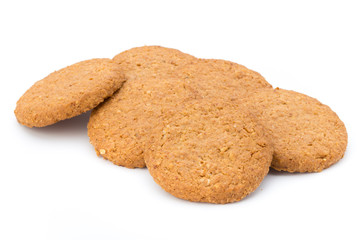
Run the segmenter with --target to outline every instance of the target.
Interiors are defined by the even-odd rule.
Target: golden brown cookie
[[[252,95],[247,102],[256,116],[258,120],[263,126],[267,135],[272,141],[274,148],[274,158],[272,164],[272,168],[283,171],[294,172],[319,172],[337,162],[343,157],[347,144],[347,132],[344,124],[334,112],[327,106],[315,99],[297,92],[280,89],[264,89]]]
[[[105,103],[101,105],[92,112],[88,126],[88,135],[98,154],[118,165],[131,168],[138,167],[145,167],[143,152],[150,131],[160,122],[162,117],[167,117],[172,114],[176,106],[189,99],[204,98],[210,96],[222,98],[231,96],[235,98],[252,90],[262,87],[271,87],[261,75],[237,64],[222,60],[200,60],[174,49],[165,48],[157,46],[147,46],[128,50],[114,57],[114,60],[120,64],[124,70],[128,80],[119,91]]]
[[[92,111],[88,125],[88,135],[98,155],[100,155],[116,164],[130,168],[141,167],[145,167],[143,152],[145,147],[145,143],[149,136],[149,132],[160,122],[162,117],[172,115],[177,107],[187,100],[197,98],[197,93],[195,89],[192,89],[193,85],[179,78],[166,78],[150,77],[140,81],[135,80],[124,83],[123,87],[110,98]]]
[[[65,119],[70,118],[85,112],[95,107],[106,98],[112,95],[115,91],[121,87],[125,79],[120,66],[109,59],[94,59],[83,61],[54,72],[43,79],[37,82],[18,100],[15,112],[17,119],[20,123],[29,127],[43,127]]]
[[[237,101],[221,101],[215,98],[187,102],[175,115],[164,121],[160,130],[155,130],[145,154],[145,161],[150,173],[156,182],[166,191],[179,198],[197,202],[222,203],[228,203],[241,200],[256,189],[268,172],[272,160],[273,150],[264,135],[263,130],[246,110]]]
[[[115,164],[130,168],[141,167],[145,167],[145,163],[143,157],[144,143],[148,136],[149,131],[158,123],[161,116],[171,114],[172,109],[177,105],[189,98],[194,98],[196,94],[195,88],[190,84],[188,80],[177,77],[177,70],[178,66],[183,65],[195,60],[196,58],[174,49],[166,48],[155,46],[135,48],[126,51],[114,57],[114,59],[125,71],[127,77],[127,81],[119,91],[107,101],[99,106],[92,112],[88,125],[88,134],[97,154],[111,161]]]

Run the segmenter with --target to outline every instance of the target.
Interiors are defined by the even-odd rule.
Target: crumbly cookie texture
[[[202,94],[206,96],[241,98],[252,92],[262,88],[272,88],[272,86],[258,73],[245,67],[245,66],[229,61],[217,59],[200,59],[194,64],[188,64],[180,68],[181,77],[190,79],[193,82],[197,82],[202,88]]]
[[[198,96],[197,91],[195,86],[187,81],[179,78],[169,78],[149,77],[143,80],[136,80],[125,82],[122,88],[106,101],[93,110],[90,117],[88,125],[88,135],[98,155],[100,155],[116,164],[130,168],[141,167],[145,167],[143,155],[146,140],[149,138],[149,134],[156,125],[160,123],[162,118],[174,114],[178,106],[191,99],[196,99]]]
[[[53,124],[59,121],[79,115],[95,107],[106,98],[112,95],[115,91],[119,89],[125,80],[121,67],[110,59],[92,59],[77,63],[52,73],[43,79],[37,82],[18,100],[15,111],[18,122],[29,127],[42,127]]]
[[[135,79],[142,79],[150,77],[169,76],[174,76],[174,73],[177,72],[177,68],[186,64],[190,64],[198,60],[195,57],[175,49],[158,46],[145,46],[141,47],[138,47],[127,50],[115,56],[113,59],[116,63],[120,64],[124,71],[126,76],[128,80]]]
[[[148,137],[148,134],[155,125],[159,123],[159,118],[163,115],[168,115],[172,113],[174,107],[189,98],[195,98],[196,92],[196,87],[191,84],[188,80],[177,77],[177,67],[197,60],[192,56],[173,49],[154,46],[146,46],[128,50],[114,57],[114,61],[118,63],[124,71],[127,81],[118,92],[117,92],[108,100],[92,111],[88,126],[88,134],[97,154],[111,161],[115,164],[130,168],[141,167],[145,167],[145,163],[143,158],[144,142]]]
[[[337,162],[343,157],[347,144],[347,132],[344,124],[335,113],[327,106],[321,103],[317,100],[308,96],[297,92],[280,89],[263,89],[251,95],[247,101],[245,101],[258,120],[263,126],[267,135],[272,142],[274,147],[274,158],[272,162],[272,168],[280,171],[297,172],[319,172]]]
[[[144,156],[145,143],[148,138],[148,134],[156,125],[160,123],[162,118],[173,114],[177,106],[190,99],[201,99],[214,96],[219,98],[230,97],[236,98],[256,89],[264,87],[271,87],[261,75],[242,66],[228,61],[198,59],[192,56],[173,49],[156,46],[146,46],[128,50],[115,56],[114,60],[124,69],[127,81],[120,90],[105,103],[101,105],[92,112],[88,126],[88,135],[98,154],[118,165],[131,168],[138,167],[145,167]]]
[[[159,130],[155,128],[145,153],[145,160],[149,171],[155,181],[166,191],[179,198],[196,202],[225,203],[239,201],[256,189],[268,172],[272,159],[273,149],[266,138],[260,125],[256,124],[253,118],[241,104],[233,100],[223,101],[216,99],[208,99],[200,101],[190,101],[185,104],[170,118],[164,119],[163,124],[158,126]]]

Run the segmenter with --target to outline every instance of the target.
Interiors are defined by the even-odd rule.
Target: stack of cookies
[[[337,162],[343,157],[347,144],[347,133],[344,124],[330,108],[311,97],[292,91],[274,88],[258,73],[238,64],[224,60],[200,59],[173,49],[156,46],[146,46],[131,49],[117,55],[112,59],[94,59],[80,62],[57,71],[37,82],[18,100],[15,113],[19,123],[29,127],[43,127],[80,114],[93,108],[88,125],[88,134],[97,154],[117,165],[130,168],[147,167],[154,180],[166,191],[177,197],[195,202],[227,203],[239,201],[256,189],[267,174],[270,167],[280,171],[295,172],[319,172]]]

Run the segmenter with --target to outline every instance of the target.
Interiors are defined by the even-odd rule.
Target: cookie
[[[272,168],[280,171],[297,172],[319,172],[337,162],[343,157],[347,144],[347,132],[344,124],[335,113],[327,106],[321,103],[317,100],[308,96],[297,92],[280,89],[264,89],[252,95],[247,101],[249,107],[263,126],[267,135],[272,141],[274,148],[274,158],[272,164]]]
[[[88,126],[88,135],[98,154],[118,165],[131,168],[138,167],[145,167],[144,156],[145,143],[151,130],[159,123],[161,118],[172,115],[177,106],[190,99],[201,99],[211,95],[219,98],[231,96],[236,97],[249,91],[261,87],[271,87],[260,74],[254,72],[242,66],[222,60],[201,60],[177,50],[155,46],[130,49],[114,57],[114,61],[118,62],[124,70],[127,80],[120,91],[103,104],[98,107],[92,112]],[[252,79],[254,86],[250,86]]]
[[[120,66],[109,59],[94,59],[83,61],[54,72],[43,79],[37,82],[29,89],[25,93],[18,101],[16,106],[15,113],[18,122],[29,127],[42,127],[53,124],[59,121],[79,115],[95,107],[106,98],[112,95],[115,91],[121,87],[125,79]]]
[[[143,158],[144,140],[147,139],[148,132],[157,124],[161,115],[171,113],[172,106],[175,106],[195,94],[187,80],[177,77],[177,67],[198,60],[192,56],[173,49],[156,46],[146,46],[128,50],[114,57],[114,61],[118,63],[124,71],[127,81],[119,91],[106,102],[98,107],[92,112],[88,125],[88,134],[90,141],[93,145],[97,154],[111,161],[115,164],[130,168],[141,167],[145,167],[145,163]]]
[[[215,59],[200,59],[194,64],[189,64],[184,66],[179,70],[182,74],[183,77],[188,78],[202,86],[205,96],[223,96],[237,98],[246,95],[251,92],[261,88],[273,88],[260,74],[241,65],[230,61]]]
[[[145,163],[143,157],[143,152],[145,147],[145,143],[151,131],[161,120],[163,116],[172,115],[177,106],[182,104],[189,99],[197,99],[197,94],[196,90],[189,87],[185,89],[184,85],[189,86],[193,84],[183,83],[181,78],[169,78],[149,77],[141,81],[129,81],[124,83],[123,87],[110,98],[92,111],[88,125],[88,136],[98,155],[100,155],[116,164],[130,168],[140,167],[145,167]]]
[[[163,122],[160,130],[155,130],[145,153],[145,160],[149,171],[155,181],[166,191],[179,198],[197,202],[220,203],[227,203],[239,201],[256,189],[268,172],[271,163],[273,152],[272,147],[268,142],[261,127],[241,104],[235,101],[221,101],[209,98],[201,101],[197,100],[188,102],[174,115]]]
[[[176,68],[179,66],[190,63],[198,60],[195,57],[175,49],[158,46],[144,46],[142,47],[138,47],[127,50],[115,56],[113,59],[115,62],[121,65],[128,79],[132,79],[136,78],[139,79],[146,78],[149,76],[155,76],[167,75],[172,76]]]

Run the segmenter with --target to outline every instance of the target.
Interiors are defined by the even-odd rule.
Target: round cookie
[[[170,118],[165,120],[159,130],[155,130],[145,153],[145,161],[150,173],[156,182],[166,191],[179,198],[197,202],[220,203],[227,203],[239,201],[256,189],[268,172],[272,160],[273,150],[266,139],[261,126],[257,124],[249,113],[237,101],[220,101],[216,98],[188,102],[174,115]]]
[[[272,141],[274,148],[274,158],[272,164],[272,168],[280,171],[297,172],[319,172],[337,162],[343,157],[347,144],[347,132],[344,124],[334,112],[327,106],[315,99],[297,92],[280,89],[264,89],[253,94],[246,102],[256,116],[258,120],[263,126],[267,135]]]
[[[231,96],[235,98],[252,90],[262,87],[271,87],[261,75],[237,64],[222,60],[200,60],[174,49],[152,46],[145,46],[128,50],[114,57],[114,61],[118,62],[124,70],[127,80],[120,91],[105,103],[101,105],[92,112],[88,126],[88,135],[98,154],[118,165],[131,168],[138,167],[145,167],[144,156],[144,149],[149,133],[159,122],[162,117],[172,114],[174,108],[187,99],[204,98],[208,96],[215,96],[221,98]],[[255,86],[250,86],[252,81]]]
[[[43,127],[57,122],[66,119],[79,115],[95,107],[106,98],[112,95],[115,91],[121,87],[125,79],[120,66],[109,59],[92,59],[77,63],[52,73],[43,79],[37,82],[29,89],[25,93],[18,101],[15,110],[15,114],[19,123],[29,127]]]
[[[188,98],[196,98],[196,89],[188,80],[177,77],[177,67],[183,65],[198,59],[174,49],[166,48],[155,46],[146,46],[128,50],[115,56],[114,59],[124,70],[127,80],[121,89],[108,100],[92,111],[88,125],[88,134],[90,141],[94,147],[97,154],[111,161],[115,164],[130,168],[141,167],[146,167],[143,156],[144,146],[144,142],[148,138],[148,134],[154,126],[158,124],[160,116],[171,114],[172,110],[176,105],[180,104]]]

